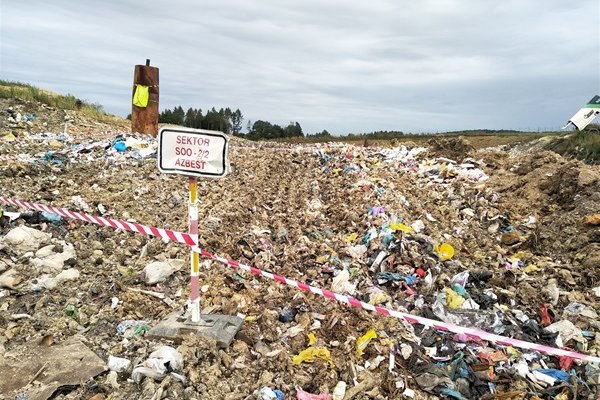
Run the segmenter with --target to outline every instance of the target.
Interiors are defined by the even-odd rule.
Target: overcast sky
[[[381,130],[399,130],[410,132],[486,128],[535,130],[560,127],[600,89],[600,2],[596,0],[300,0],[228,0],[222,1],[166,0],[0,0],[0,78],[22,81],[103,104],[106,110],[125,117],[130,111],[133,67],[149,58],[160,70],[160,109],[177,106],[241,108],[246,121],[261,119],[284,125],[297,120],[308,134],[326,129],[335,134]]]

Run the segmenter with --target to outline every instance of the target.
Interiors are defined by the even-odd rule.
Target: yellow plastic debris
[[[363,355],[364,351],[372,339],[374,339],[378,337],[376,331],[373,329],[371,329],[368,331],[362,336],[358,339],[357,340],[356,347],[356,351],[359,356]]]
[[[511,359],[518,359],[521,357],[521,353],[515,348],[511,346],[509,346],[505,348],[506,353],[510,356]]]
[[[245,322],[250,323],[254,322],[258,319],[258,315],[249,315],[244,318],[244,320]]]
[[[442,261],[447,261],[453,258],[454,254],[454,248],[448,243],[442,243],[441,245],[437,246],[435,246],[434,251],[438,256],[441,262]]]
[[[326,263],[329,259],[329,256],[327,255],[323,256],[318,256],[316,262],[322,264]]]
[[[144,108],[147,107],[149,98],[149,88],[148,86],[136,84],[136,88],[133,99],[133,105]]]
[[[414,229],[412,227],[399,223],[393,222],[395,223],[390,224],[390,229],[394,232],[398,231],[399,230],[405,233],[415,233]]]
[[[451,309],[456,309],[460,308],[463,304],[465,300],[465,299],[452,289],[447,288],[445,289],[447,306]]]
[[[526,266],[523,271],[526,273],[532,273],[541,271],[541,269],[537,266],[534,264],[530,264]]]
[[[3,138],[5,140],[11,142],[17,139],[16,138],[12,133],[11,133],[6,134]]]
[[[370,296],[369,300],[369,304],[374,305],[379,305],[384,304],[392,299],[386,293],[382,291],[374,293]]]
[[[358,237],[359,236],[358,233],[352,233],[351,235],[346,238],[346,242],[349,243],[350,243],[356,240]]]
[[[328,362],[333,369],[334,365],[332,361],[329,350],[324,347],[310,347],[300,352],[298,355],[297,355],[292,358],[293,363],[297,365],[301,364],[303,362],[313,362],[318,359]]]
[[[301,364],[303,362],[313,362],[319,359],[328,362],[333,369],[334,365],[329,350],[324,347],[314,347],[313,345],[316,341],[316,336],[312,333],[308,333],[309,343],[309,347],[302,351],[297,355],[292,358],[292,362],[297,365]]]

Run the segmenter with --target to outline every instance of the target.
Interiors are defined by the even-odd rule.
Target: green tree
[[[239,108],[231,114],[231,131],[233,135],[240,135],[241,130],[243,121],[243,116]]]
[[[273,124],[267,121],[257,120],[252,126],[250,133],[248,134],[248,138],[253,140],[262,139],[275,139],[284,137],[285,133],[283,128],[277,124]]]
[[[204,118],[202,112],[202,111],[199,107],[195,112],[194,123],[193,121],[192,127],[198,129],[202,128],[202,126]]]
[[[173,121],[172,123],[179,125],[184,125],[184,121],[185,115],[183,108],[180,106],[173,108]]]
[[[166,109],[164,110],[159,115],[159,123],[168,123],[168,124],[172,123],[173,115],[172,111],[170,109]]]
[[[332,135],[326,130],[321,131],[323,132],[317,133],[313,136],[322,137],[329,137]]]
[[[290,124],[284,128],[284,137],[296,137],[303,136],[302,128],[301,127],[299,123],[297,122],[294,123],[290,122]]]

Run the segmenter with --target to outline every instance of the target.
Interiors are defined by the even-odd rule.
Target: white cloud
[[[217,2],[184,0],[112,1],[22,0],[18,2],[3,2],[0,23],[0,77],[21,80],[103,103],[109,111],[125,115],[129,112],[133,66],[149,57],[161,70],[161,107],[239,107],[250,120],[262,119],[281,124],[297,119],[307,133],[327,129],[336,133],[392,129],[415,131],[473,128],[502,128],[533,129],[559,126],[583,103],[600,89],[600,5],[596,0],[492,1],[427,0],[416,2],[388,0],[352,1],[320,1],[230,0]]]

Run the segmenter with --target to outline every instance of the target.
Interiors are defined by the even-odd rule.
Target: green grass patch
[[[600,165],[600,125],[590,125],[584,130],[561,137],[557,138],[549,143],[546,148],[569,158],[577,158],[589,164]]]
[[[62,95],[38,88],[29,84],[19,82],[0,80],[0,98],[17,98],[28,101],[36,101],[56,108],[68,110],[77,110],[91,118],[102,121],[110,121],[114,116],[106,113],[101,105],[97,103],[91,103],[85,100],[81,100],[71,94]]]

